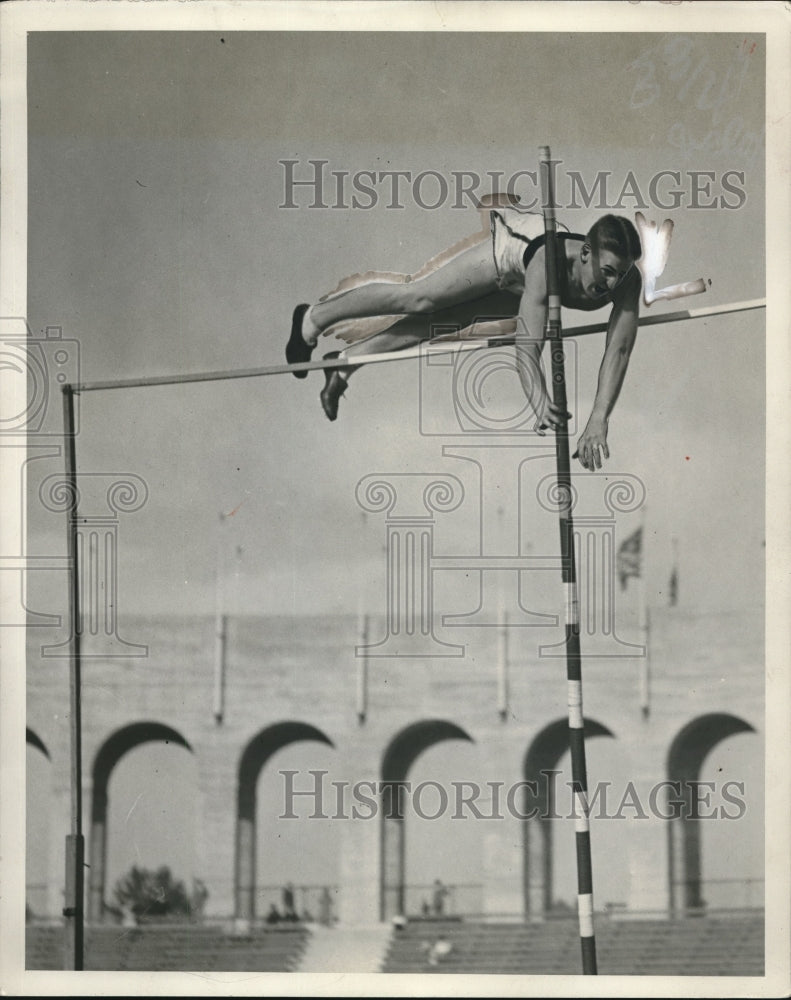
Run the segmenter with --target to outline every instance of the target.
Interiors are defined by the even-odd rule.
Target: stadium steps
[[[296,971],[303,973],[372,973],[380,971],[389,942],[390,928],[386,925],[379,924],[372,926],[342,926],[326,927],[312,924],[304,953]]]
[[[61,925],[41,925],[31,924],[26,926],[25,941],[25,965],[28,970],[57,971],[63,969],[64,943],[64,931]]]
[[[421,972],[503,974],[572,974],[580,971],[580,947],[576,921],[552,919],[539,924],[484,924],[468,922],[427,923],[415,920],[401,931],[394,931],[383,967],[384,972]],[[763,914],[671,920],[659,919],[596,920],[598,966],[600,974],[627,975],[762,975],[764,970],[763,947]],[[428,948],[441,935],[452,944],[451,952],[435,965],[430,964]]]
[[[166,923],[151,924],[130,928],[115,925],[87,927],[85,931],[85,969],[91,971],[254,971],[280,972],[293,971],[298,964],[307,941],[307,931],[301,926],[255,929],[244,935],[230,935],[222,926],[207,924],[179,925]],[[26,968],[40,970],[63,969],[63,927],[30,924],[26,929]]]

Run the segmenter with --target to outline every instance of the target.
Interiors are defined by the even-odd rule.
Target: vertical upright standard
[[[578,894],[578,912],[583,974],[597,975],[597,965],[593,918],[592,870],[584,734],[579,620],[572,512],[572,496],[568,430],[556,431],[557,494],[558,498],[561,556],[566,612],[565,629],[568,693],[568,719],[574,804]],[[541,146],[539,154],[544,221],[546,237],[545,249],[548,304],[546,334],[550,344],[553,402],[563,413],[567,412],[564,354],[560,317],[561,302],[556,219],[555,215],[553,166],[549,146]]]
[[[69,613],[70,643],[70,719],[71,827],[66,842],[65,903],[63,910],[65,921],[65,968],[80,971],[84,969],[84,840],[82,827],[81,683],[81,654],[82,612],[81,605],[78,524],[78,493],[77,489],[74,390],[73,385],[63,385],[63,399],[66,488],[68,492],[68,554],[70,566]]]

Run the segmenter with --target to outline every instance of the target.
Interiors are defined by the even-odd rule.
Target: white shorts
[[[506,206],[490,211],[490,222],[494,262],[498,273],[498,284],[500,288],[521,292],[524,288],[525,267],[523,258],[528,247],[535,239],[544,235],[545,231],[542,213],[529,212],[514,206]],[[566,230],[565,226],[558,224],[558,228]]]

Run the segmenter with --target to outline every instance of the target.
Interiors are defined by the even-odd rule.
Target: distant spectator
[[[438,964],[444,960],[453,950],[453,945],[446,937],[442,936],[433,944],[432,952],[429,960],[431,964],[433,958],[433,964]]]
[[[275,903],[272,903],[266,918],[266,923],[272,925],[278,923],[283,919]]]
[[[421,909],[422,914],[425,918],[430,915],[431,909],[429,902],[424,898],[422,902]]]
[[[431,966],[436,966],[446,959],[453,949],[453,945],[445,936],[441,936],[432,943],[425,941],[421,943],[421,950],[427,955],[427,963]]]
[[[319,915],[318,919],[320,924],[327,926],[332,922],[332,899],[329,887],[324,886],[319,897]]]
[[[249,938],[251,935],[251,920],[248,918],[236,916],[233,921],[230,932],[233,937],[240,938]]]
[[[698,901],[688,908],[688,915],[694,917],[704,916],[708,905],[706,900],[700,898]]]
[[[192,917],[197,920],[201,920],[204,914],[205,906],[209,896],[209,892],[203,880],[194,877],[192,890],[191,903]]]
[[[283,888],[282,894],[283,914],[283,919],[290,921],[295,921],[299,919],[295,908],[294,885],[290,882]]]
[[[434,916],[442,916],[445,911],[445,900],[449,891],[438,877],[434,882],[433,896],[432,901]]]

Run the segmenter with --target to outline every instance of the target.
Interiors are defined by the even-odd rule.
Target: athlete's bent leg
[[[420,278],[403,282],[375,281],[352,288],[314,304],[305,317],[302,334],[307,343],[313,343],[321,331],[343,320],[374,316],[423,314],[435,312],[496,292],[498,277],[492,254],[490,236],[482,233],[479,240],[449,259],[435,270]]]
[[[353,343],[341,352],[333,352],[324,357],[354,358],[367,355],[400,351],[430,339],[437,334],[457,331],[462,334],[480,323],[499,324],[503,335],[512,333],[520,299],[518,295],[503,290],[489,295],[426,315],[407,315],[385,330]],[[323,409],[330,420],[336,420],[340,397],[345,393],[350,378],[360,365],[340,368],[325,371],[325,384],[319,395]]]

